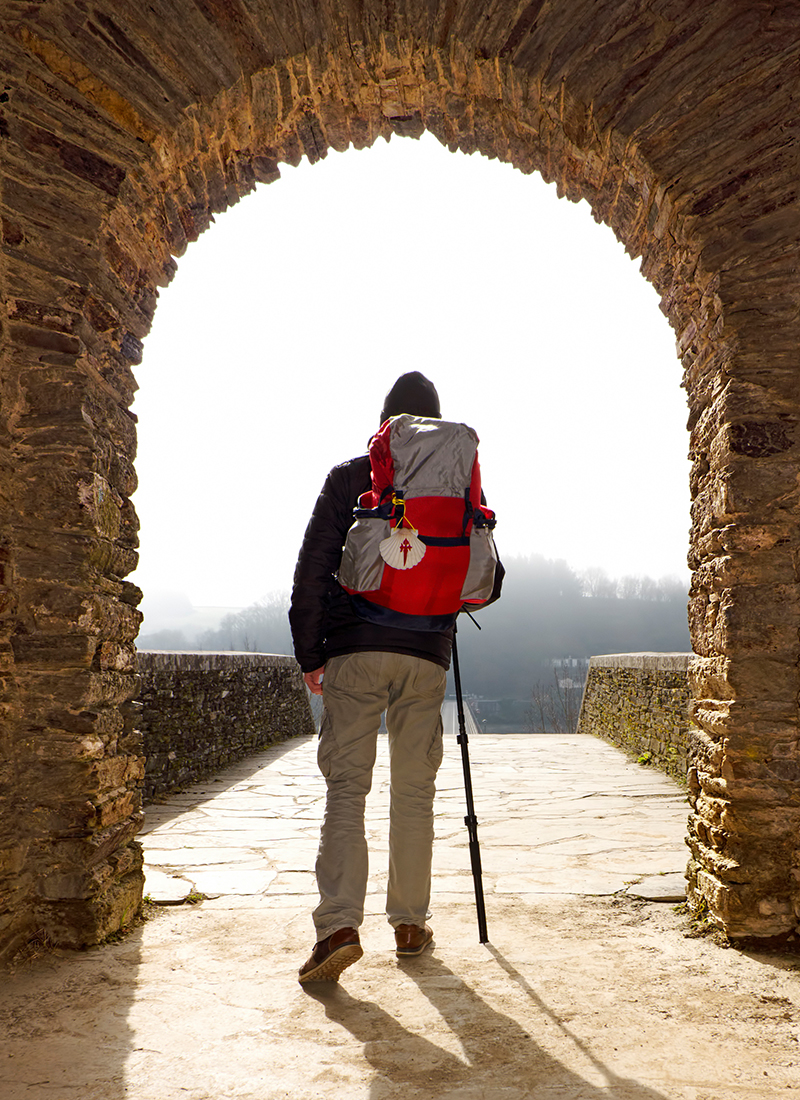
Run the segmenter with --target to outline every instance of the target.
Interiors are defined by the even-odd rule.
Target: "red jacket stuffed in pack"
[[[461,608],[479,608],[491,598],[497,558],[493,540],[494,514],[482,504],[477,433],[465,424],[403,414],[387,420],[369,443],[372,489],[358,500],[354,524],[347,533],[338,580],[351,597],[357,613],[370,621],[420,630],[442,630],[452,623]]]

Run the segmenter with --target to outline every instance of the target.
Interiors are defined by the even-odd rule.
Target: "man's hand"
[[[323,689],[321,679],[324,673],[324,665],[313,672],[304,673],[303,678],[306,685],[313,694],[318,695],[323,695]]]

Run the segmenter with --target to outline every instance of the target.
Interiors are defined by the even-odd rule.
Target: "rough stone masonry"
[[[217,772],[271,744],[314,732],[314,722],[299,667],[293,657],[256,653],[168,652],[138,651],[137,660],[140,684],[137,701],[142,709],[137,724],[142,734],[146,765],[143,795],[146,801],[174,792]]]
[[[578,733],[602,737],[635,757],[643,764],[652,764],[679,782],[686,782],[689,767],[687,753],[689,737],[689,705],[688,674],[692,654],[676,653],[632,653],[593,656],[590,660],[578,724]]]
[[[159,296],[186,247],[240,196],[279,177],[279,165],[428,130],[451,148],[479,152],[542,175],[570,200],[584,198],[641,262],[675,331],[690,408],[693,513],[691,543],[692,712],[691,894],[733,937],[788,935],[800,924],[800,829],[798,507],[799,340],[797,110],[800,9],[797,0],[531,0],[397,0],[336,0],[277,5],[268,0],[43,0],[4,0],[0,47],[0,227],[2,231],[0,391],[0,694],[3,760],[0,770],[0,944],[6,954],[38,928],[65,945],[95,943],[117,927],[141,896],[141,856],[136,843],[144,766],[132,709],[140,591],[125,579],[136,563],[134,374]]]

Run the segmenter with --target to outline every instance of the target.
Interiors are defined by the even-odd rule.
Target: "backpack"
[[[388,419],[369,443],[372,489],[360,497],[354,512],[355,521],[347,533],[338,578],[360,617],[381,624],[419,630],[443,630],[451,626],[462,607],[479,608],[492,594],[497,557],[493,541],[494,513],[481,504],[480,468],[477,456],[478,437],[473,429],[464,424],[402,414]]]

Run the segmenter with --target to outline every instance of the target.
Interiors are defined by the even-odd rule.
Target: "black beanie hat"
[[[441,415],[439,397],[433,383],[418,371],[412,371],[400,376],[386,396],[381,416],[381,423],[393,416],[405,413],[422,417],[440,419]]]

